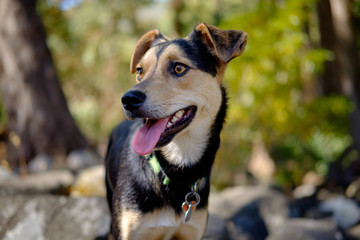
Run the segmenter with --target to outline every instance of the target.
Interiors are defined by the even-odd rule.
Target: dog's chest
[[[179,240],[192,239],[201,239],[205,230],[207,219],[207,209],[199,209],[193,212],[190,221],[185,223],[184,218],[184,214],[178,215],[170,208],[163,208],[146,214],[142,214],[129,210],[123,212],[120,223],[121,225],[121,231],[122,239],[127,240],[133,240],[142,239],[153,240],[157,239],[170,240],[175,239]]]

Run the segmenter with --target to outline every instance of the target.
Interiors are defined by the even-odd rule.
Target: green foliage
[[[235,141],[239,143],[231,152],[239,151],[245,141],[249,146],[256,135],[261,137],[272,154],[278,169],[277,180],[282,184],[293,181],[297,185],[305,172],[314,169],[320,174],[325,174],[329,162],[333,160],[352,142],[347,133],[347,116],[352,107],[349,101],[341,97],[335,96],[324,98],[319,97],[316,76],[322,69],[322,63],[332,57],[330,52],[311,46],[313,35],[304,33],[304,27],[314,28],[315,1],[280,1],[276,3],[268,1],[259,1],[256,6],[243,12],[234,12],[221,22],[220,27],[245,29],[249,34],[249,41],[244,55],[230,65],[225,81],[229,86],[232,103],[229,113],[229,121],[242,130]],[[228,128],[224,138],[227,142],[227,134],[232,135],[233,129]]]
[[[219,187],[235,183],[239,173],[250,158],[254,139],[262,139],[277,164],[277,179],[280,184],[297,184],[305,172],[314,169],[320,174],[325,174],[329,162],[334,160],[351,142],[348,132],[347,114],[354,108],[347,99],[338,96],[320,97],[316,75],[322,71],[324,61],[332,58],[332,54],[324,50],[318,48],[319,34],[314,0],[249,1],[213,0],[199,0],[179,1],[183,4],[175,11],[173,0],[172,5],[167,1],[95,0],[85,1],[79,6],[64,12],[43,2],[39,6],[48,34],[48,43],[52,50],[67,98],[72,112],[84,132],[95,142],[106,138],[111,130],[122,118],[121,96],[133,83],[129,71],[129,61],[138,37],[150,29],[159,28],[166,35],[172,36],[177,34],[173,26],[173,21],[178,21],[184,33],[188,34],[197,23],[204,22],[217,25],[222,28],[244,30],[249,34],[248,43],[244,55],[230,63],[225,76],[225,84],[228,88],[230,99],[227,123],[222,135],[222,146],[216,161],[216,169],[213,173],[213,179]]]
[[[39,7],[46,28],[48,32],[48,44],[52,51],[61,77],[64,91],[67,97],[71,112],[83,131],[95,142],[106,137],[112,129],[122,118],[121,96],[131,85],[129,70],[129,63],[133,49],[137,39],[135,33],[134,20],[131,19],[137,7],[134,1],[117,1],[103,0],[101,1],[85,1],[78,7],[65,11],[59,10],[58,6],[42,3]],[[146,1],[141,1],[140,4],[146,4]]]

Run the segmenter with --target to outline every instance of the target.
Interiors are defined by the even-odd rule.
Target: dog
[[[222,82],[226,64],[243,53],[247,42],[247,32],[232,30],[222,30],[214,26],[202,23],[194,27],[189,37],[170,40],[157,30],[150,31],[141,37],[136,46],[130,64],[130,70],[132,74],[136,73],[136,84],[122,96],[122,103],[127,120],[119,124],[111,134],[105,161],[106,173],[107,198],[112,218],[111,231],[114,239],[131,240],[196,240],[202,238],[206,229],[208,213],[207,209],[210,186],[210,175],[213,162],[220,143],[220,135],[226,114],[227,102],[226,92]]]

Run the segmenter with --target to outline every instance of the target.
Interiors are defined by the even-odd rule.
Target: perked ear
[[[131,59],[130,66],[130,70],[131,74],[135,73],[137,65],[143,56],[151,47],[155,40],[163,39],[164,41],[168,40],[160,33],[160,31],[156,29],[148,32],[141,37],[138,41]]]
[[[241,55],[245,48],[247,41],[248,34],[246,32],[233,30],[223,30],[213,26],[202,23],[195,27],[193,32],[190,36],[190,38],[199,37],[202,41],[212,53],[218,57],[223,63],[228,63],[232,59]]]

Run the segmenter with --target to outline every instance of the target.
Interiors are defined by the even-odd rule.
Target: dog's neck
[[[222,98],[222,102],[218,112],[215,118],[207,121],[203,121],[196,124],[200,125],[202,126],[193,126],[192,131],[186,131],[182,134],[178,136],[171,142],[165,146],[160,149],[163,155],[169,163],[179,167],[190,167],[196,164],[203,159],[205,152],[210,150],[211,147],[216,152],[219,146],[219,136],[222,129],[225,118],[227,106],[227,101],[225,88],[221,87]]]
[[[177,137],[171,142],[167,145],[162,148],[161,150],[163,154],[170,163],[180,167],[190,167],[198,162],[205,150],[207,145],[211,129],[210,125],[209,128],[202,128],[197,131],[189,132]]]

